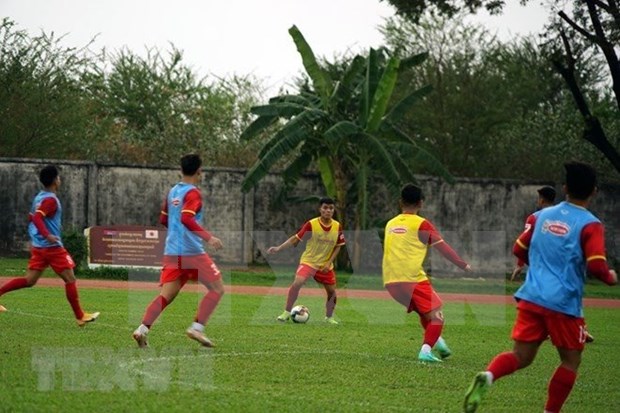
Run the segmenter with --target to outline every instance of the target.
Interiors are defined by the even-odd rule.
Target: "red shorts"
[[[398,302],[407,308],[408,313],[414,311],[419,314],[425,314],[442,307],[442,302],[429,281],[423,281],[418,283],[412,282],[399,282],[386,284],[385,287],[391,296]]]
[[[41,271],[45,270],[49,265],[58,274],[62,273],[65,270],[74,268],[75,264],[72,258],[66,249],[63,247],[37,248],[33,247],[31,250],[31,256],[28,265],[28,269],[32,270]]]
[[[178,280],[180,280],[182,285],[186,284],[188,280],[198,281],[204,284],[207,282],[213,282],[221,280],[221,273],[215,264],[207,254],[190,256],[164,256],[162,261],[163,267],[160,276],[160,285]]]
[[[517,341],[530,342],[538,342],[543,341],[550,337],[554,346],[561,348],[572,350],[583,350],[586,338],[585,320],[580,317],[574,317],[539,306],[530,302],[521,300],[517,306],[517,318],[512,333],[512,339]]]
[[[333,269],[325,272],[318,271],[318,270],[306,264],[300,264],[296,271],[296,275],[301,277],[306,278],[313,276],[315,280],[319,283],[327,285],[336,285],[336,277],[335,273]]]

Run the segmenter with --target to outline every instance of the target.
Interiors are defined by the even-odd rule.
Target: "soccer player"
[[[306,248],[300,259],[300,263],[296,271],[295,278],[289,289],[285,309],[283,313],[277,317],[278,321],[285,322],[289,320],[291,311],[302,287],[310,277],[314,277],[317,282],[323,286],[326,292],[326,322],[334,325],[338,324],[333,315],[337,299],[336,288],[336,276],[333,263],[345,241],[340,223],[333,219],[335,208],[334,201],[330,198],[320,198],[319,207],[320,216],[306,222],[297,233],[278,246],[273,246],[268,249],[268,254],[275,254],[285,248],[295,247],[303,240],[307,241]]]
[[[434,290],[429,279],[422,266],[429,246],[435,247],[444,257],[463,270],[470,272],[471,268],[469,264],[459,257],[456,253],[443,239],[432,223],[418,214],[423,206],[424,197],[420,188],[412,184],[407,184],[402,188],[400,202],[401,213],[389,221],[385,227],[383,260],[382,269],[384,286],[392,297],[407,309],[407,313],[416,312],[424,329],[423,343],[417,359],[426,362],[439,362],[451,355],[451,351],[441,336],[444,322],[441,299]],[[435,356],[431,351],[434,346],[441,357]]]
[[[600,221],[586,209],[597,190],[597,180],[595,170],[587,164],[576,162],[569,162],[564,165],[566,173],[564,189],[567,196],[565,201],[543,210],[537,215],[533,224],[520,235],[513,247],[514,254],[529,264],[525,282],[515,294],[517,302],[517,317],[511,334],[515,344],[512,351],[499,354],[491,361],[486,370],[477,374],[466,394],[463,410],[468,413],[475,412],[486,392],[493,382],[530,365],[533,361],[541,344],[549,337],[557,349],[561,363],[550,379],[545,409],[546,413],[559,412],[570,393],[575,382],[586,338],[582,304],[585,277],[587,272],[609,285],[617,284],[617,273],[607,267],[605,251],[604,228]]]
[[[199,304],[194,321],[186,331],[186,335],[206,347],[214,347],[213,342],[204,335],[204,327],[225,292],[220,271],[204,249],[203,240],[217,251],[223,247],[221,240],[213,236],[200,225],[203,215],[201,193],[197,186],[201,180],[201,158],[194,153],[182,157],[181,162],[182,180],[170,189],[163,204],[159,222],[168,228],[160,280],[161,289],[159,294],[147,307],[140,326],[133,332],[133,337],[140,348],[148,347],[147,334],[162,311],[172,302],[188,280],[197,281],[204,285],[208,291]]]
[[[34,198],[29,215],[28,231],[31,242],[31,254],[25,277],[11,279],[0,287],[0,296],[11,291],[34,286],[46,268],[50,266],[54,271],[65,283],[65,289],[66,297],[72,309],[79,327],[96,320],[100,312],[88,313],[84,312],[80,305],[77,284],[73,269],[75,265],[73,259],[63,245],[61,238],[62,216],[62,206],[56,194],[61,184],[61,181],[58,168],[52,164],[40,169],[39,180],[44,187]],[[6,311],[6,307],[0,306],[0,311]]]
[[[537,203],[537,211],[533,213],[528,216],[525,222],[525,226],[524,231],[531,227],[535,219],[539,212],[543,209],[554,205],[555,198],[556,196],[556,192],[554,188],[550,186],[543,186],[537,190],[538,194]],[[517,263],[514,269],[510,279],[512,281],[521,274],[525,266],[525,262],[521,259],[517,259]]]

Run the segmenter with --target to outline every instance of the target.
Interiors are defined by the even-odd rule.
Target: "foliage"
[[[607,123],[596,110],[601,105],[589,95],[589,83],[582,81],[589,76],[588,68],[592,68],[592,61],[604,61],[607,69],[597,74],[605,73],[608,80],[606,87],[615,100],[615,115],[610,119],[617,119],[620,115],[620,60],[618,56],[617,45],[620,38],[620,6],[616,0],[611,0],[607,3],[593,0],[558,2],[549,0],[545,3],[554,12],[544,34],[551,52],[546,56],[548,64],[561,75],[582,119],[581,137],[593,145],[607,160],[616,171],[620,173],[620,147],[618,143],[619,137],[615,122]],[[388,0],[396,9],[398,14],[416,22],[426,13],[437,14],[451,19],[463,10],[473,14],[482,7],[493,13],[501,13],[506,2],[491,0],[418,0],[414,1]],[[595,48],[599,56],[591,59],[592,54],[580,52]],[[521,5],[527,4],[530,0],[520,0]],[[568,5],[572,5],[572,10],[567,12]]]
[[[147,49],[146,58],[126,49],[110,53],[104,50],[99,53],[90,52],[89,45],[79,49],[62,47],[60,38],[45,34],[33,37],[23,30],[18,30],[14,22],[5,17],[0,24],[0,134],[0,152],[3,156],[77,159],[109,162],[160,165],[176,165],[180,156],[188,152],[201,152],[207,163],[223,166],[245,166],[252,161],[261,141],[249,145],[238,140],[240,135],[250,121],[249,107],[256,103],[261,92],[258,82],[250,76],[236,76],[220,79],[197,78],[191,68],[183,62],[183,52],[172,46],[167,56],[156,49]]]
[[[407,132],[420,134],[427,149],[437,153],[440,160],[456,175],[465,176],[541,179],[556,179],[564,161],[579,154],[582,159],[599,164],[601,155],[579,138],[581,122],[562,80],[549,64],[550,51],[530,38],[521,38],[508,43],[500,42],[481,26],[464,22],[465,15],[461,13],[450,18],[425,16],[416,23],[400,18],[387,20],[382,29],[388,46],[404,56],[428,49],[430,57],[420,66],[400,77],[403,84],[431,84],[434,92],[425,97],[424,104],[415,106],[399,126]],[[582,80],[583,85],[598,108],[606,108],[608,119],[613,117],[609,99],[597,92],[600,81],[600,61],[589,60],[584,64]]]
[[[88,257],[88,251],[87,240],[84,233],[74,228],[63,230],[61,239],[65,248],[69,253],[73,259],[76,265],[76,271],[80,268],[85,265]]]
[[[252,108],[252,112],[259,117],[243,132],[242,138],[250,140],[258,136],[281,119],[286,120],[276,130],[258,155],[258,160],[247,173],[242,186],[245,191],[256,185],[282,158],[289,157],[289,161],[282,174],[286,187],[291,188],[303,172],[313,165],[319,170],[326,193],[337,200],[340,215],[344,213],[344,205],[357,204],[355,228],[365,228],[367,224],[368,188],[372,171],[381,176],[392,191],[396,192],[404,181],[416,181],[410,169],[414,162],[423,163],[431,170],[449,179],[450,175],[434,157],[416,144],[415,140],[398,129],[395,124],[419,99],[430,91],[429,87],[409,88],[401,101],[394,102],[392,98],[400,70],[419,63],[425,58],[424,54],[402,59],[392,56],[384,49],[370,49],[367,55],[359,55],[331,65],[320,65],[312,50],[294,25],[289,31],[301,56],[307,75],[307,82],[301,86],[298,94],[277,96],[270,99],[268,104]]]
[[[17,30],[13,21],[5,17],[0,23],[0,137],[0,153],[5,156],[50,158],[55,157],[82,157],[88,142],[83,142],[84,131],[88,128],[90,117],[88,99],[84,92],[83,77],[86,73],[93,70],[93,63],[86,49],[63,48],[60,44],[62,39],[43,33],[32,38],[24,31]]]

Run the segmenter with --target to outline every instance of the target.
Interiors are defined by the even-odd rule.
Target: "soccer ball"
[[[292,321],[296,323],[306,323],[309,319],[309,315],[310,317],[309,311],[307,307],[302,305],[298,305],[294,307],[293,307],[291,311],[291,315],[290,316]]]

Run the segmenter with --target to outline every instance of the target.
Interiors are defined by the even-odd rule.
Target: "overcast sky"
[[[156,47],[160,50],[169,50],[170,42],[184,52],[184,61],[201,76],[211,75],[222,76],[234,73],[242,75],[251,74],[264,81],[265,87],[275,89],[287,83],[302,70],[301,60],[287,31],[291,25],[296,24],[317,55],[331,57],[350,49],[357,51],[382,44],[382,37],[377,28],[385,18],[394,15],[393,10],[387,3],[376,0],[96,0],[0,0],[0,16],[9,17],[17,23],[19,29],[27,30],[31,35],[54,32],[57,36],[66,35],[63,44],[67,46],[84,46],[97,35],[93,49],[117,50],[124,46],[136,53],[143,54],[147,47]],[[509,4],[505,17],[479,17],[480,21],[502,38],[512,35],[538,31],[546,20],[544,11],[535,5],[524,7],[518,6],[518,0],[506,0]]]

